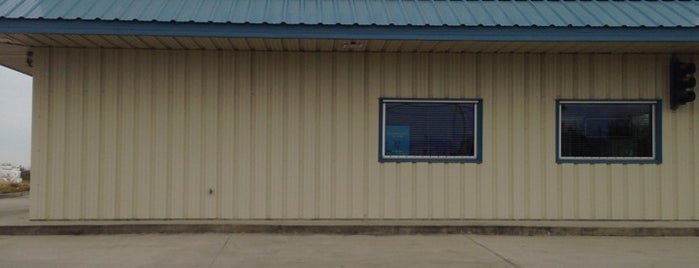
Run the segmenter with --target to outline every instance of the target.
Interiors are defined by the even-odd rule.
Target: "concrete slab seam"
[[[465,235],[465,237],[477,245],[494,255],[507,263],[511,266],[517,268],[522,267],[518,265],[513,261],[509,259],[495,251],[486,246],[478,241],[474,239],[469,235]]]
[[[208,267],[210,268],[214,265],[216,261],[223,251],[227,246],[230,240],[232,235],[229,234],[227,237],[226,241],[224,243],[215,256],[212,260]]]

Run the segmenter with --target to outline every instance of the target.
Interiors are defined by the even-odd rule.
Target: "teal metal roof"
[[[252,38],[343,39],[478,41],[541,41],[646,42],[699,42],[699,0],[681,1],[595,1],[589,0],[567,1],[540,0],[536,1],[472,0],[0,0],[0,33],[11,34],[129,35]]]
[[[699,1],[500,1],[430,0],[0,0],[0,19],[22,19],[102,21],[173,22],[229,24],[311,25],[407,26],[484,26],[527,27],[699,27]]]

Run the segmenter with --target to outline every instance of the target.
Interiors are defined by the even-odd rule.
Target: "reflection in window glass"
[[[625,102],[617,103],[609,102],[591,103],[577,102],[559,102],[559,121],[560,157],[574,159],[594,158],[625,159],[651,159],[655,157],[654,130],[655,102]]]

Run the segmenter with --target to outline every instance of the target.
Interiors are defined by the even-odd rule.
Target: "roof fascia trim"
[[[241,24],[155,22],[80,20],[14,19],[0,19],[0,33],[9,34],[64,34],[87,35],[132,35],[200,37],[247,38],[268,38],[285,39],[289,38],[308,39],[351,39],[374,40],[410,40],[433,41],[557,41],[606,42],[699,42],[699,27],[582,27],[519,27],[501,26],[497,27],[449,26],[359,26],[337,25],[300,25],[278,24]]]

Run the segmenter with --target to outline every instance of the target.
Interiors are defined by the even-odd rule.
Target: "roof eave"
[[[239,24],[225,23],[167,22],[119,21],[87,20],[12,19],[0,19],[0,33],[11,34],[63,34],[86,35],[138,35],[161,36],[214,37],[233,38],[322,39],[400,40],[443,41],[503,41],[520,42],[524,41],[543,42],[699,42],[699,27],[578,27],[462,26],[402,26],[346,25]]]

